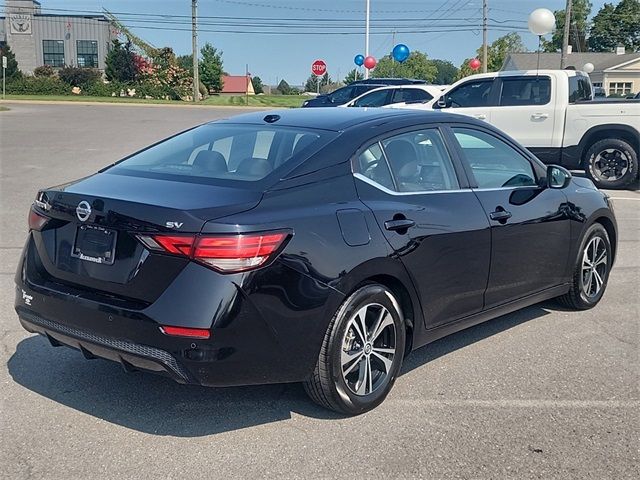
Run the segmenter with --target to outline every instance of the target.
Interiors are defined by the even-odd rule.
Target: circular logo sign
[[[86,201],[81,201],[76,208],[76,214],[78,219],[82,222],[86,221],[90,216],[92,211],[90,204]]]
[[[311,69],[312,74],[316,75],[317,76],[322,76],[326,73],[327,69],[327,67],[326,63],[322,60],[317,60],[312,64]]]

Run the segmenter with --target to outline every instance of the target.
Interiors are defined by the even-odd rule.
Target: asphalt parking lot
[[[0,477],[9,479],[198,478],[566,478],[622,479],[640,477],[640,191],[613,191],[620,236],[619,253],[605,297],[596,309],[579,313],[564,311],[552,303],[537,305],[445,338],[410,355],[389,398],[377,409],[359,417],[345,418],[312,405],[298,384],[219,389],[183,386],[150,374],[125,374],[119,365],[100,360],[86,361],[78,351],[51,348],[46,340],[23,331],[13,309],[13,275],[25,236],[27,212],[38,188],[62,183],[91,173],[131,151],[202,121],[240,113],[234,109],[85,105],[7,104],[12,110],[0,113],[0,436]]]

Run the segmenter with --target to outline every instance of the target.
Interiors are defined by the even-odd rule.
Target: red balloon
[[[377,60],[372,56],[367,56],[364,61],[364,64],[365,68],[369,69],[373,69],[376,65],[377,64]]]
[[[480,68],[481,64],[481,62],[477,59],[473,58],[469,63],[469,67],[473,70],[476,70]]]

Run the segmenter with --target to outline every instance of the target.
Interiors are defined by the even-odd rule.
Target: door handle
[[[384,226],[386,230],[391,231],[397,231],[406,230],[411,227],[415,226],[415,221],[408,219],[397,219],[393,220],[389,220],[384,222]]]
[[[477,114],[473,115],[473,118],[477,119],[484,120],[486,119],[486,115],[484,114]]]
[[[506,222],[508,219],[512,217],[512,213],[505,210],[501,207],[497,207],[495,211],[490,213],[490,218],[495,221],[502,223]]]
[[[536,119],[545,119],[549,117],[549,114],[547,113],[535,113],[531,115],[531,118],[535,120]]]

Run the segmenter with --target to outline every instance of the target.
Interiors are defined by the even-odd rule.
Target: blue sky
[[[199,0],[199,15],[203,17],[199,43],[209,42],[223,51],[224,68],[231,74],[243,74],[247,63],[252,74],[260,76],[264,82],[273,84],[283,78],[293,85],[301,84],[309,76],[311,63],[318,58],[325,59],[332,78],[343,78],[353,66],[353,56],[364,51],[364,20],[365,0]],[[370,53],[378,58],[389,52],[394,44],[392,29],[397,29],[395,43],[405,43],[410,49],[424,51],[429,57],[450,60],[457,66],[466,58],[471,57],[482,41],[481,22],[482,0],[371,0],[371,22],[378,25],[370,38]],[[45,13],[57,13],[46,8],[95,11],[105,8],[113,12],[123,12],[124,24],[138,26],[131,28],[135,33],[156,46],[171,46],[178,54],[189,53],[191,48],[190,18],[191,0],[40,0]],[[489,0],[491,24],[504,29],[490,28],[489,41],[507,33],[513,27],[525,29],[528,14],[536,8],[544,7],[553,10],[565,8],[565,0]],[[537,37],[527,31],[520,31],[521,36],[530,49],[536,49]],[[243,31],[269,31],[275,34],[221,32],[222,30]],[[592,0],[594,15],[603,4],[605,0]],[[148,17],[142,14],[175,16],[158,23],[159,17]],[[211,17],[234,17],[219,20]],[[264,25],[276,23],[267,29]]]

